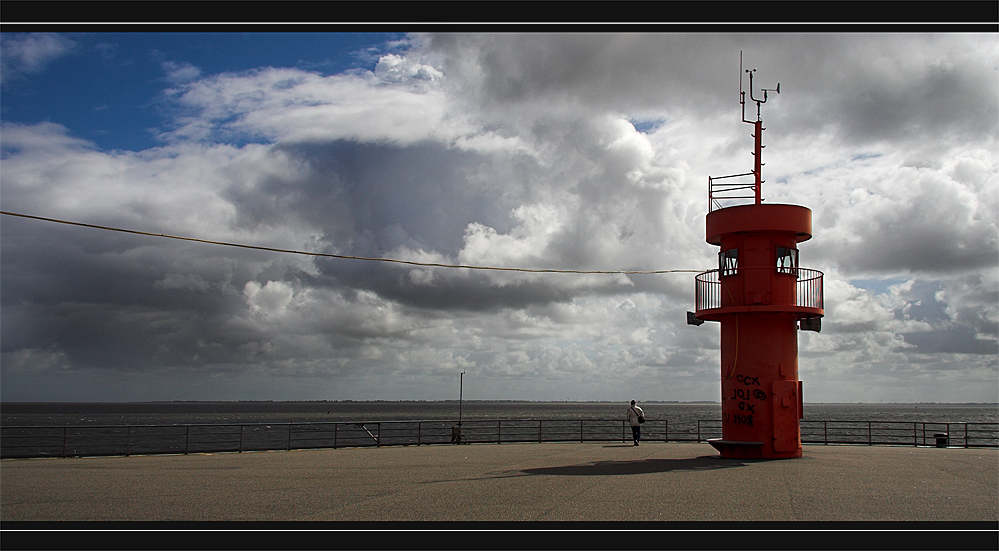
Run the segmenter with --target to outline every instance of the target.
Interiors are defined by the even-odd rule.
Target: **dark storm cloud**
[[[714,107],[730,88],[734,98],[738,90],[734,86],[738,71],[739,36],[735,35],[666,35],[565,33],[550,35],[467,35],[439,34],[428,37],[426,49],[444,56],[451,73],[459,75],[465,87],[475,82],[486,110],[502,107],[516,111],[537,102],[568,101],[570,106],[578,102],[614,109],[660,109],[665,105]]]
[[[973,328],[965,326],[956,327],[926,332],[908,333],[902,334],[906,342],[915,346],[915,352],[926,354],[952,353],[986,355],[994,355],[999,354],[999,343],[995,340],[977,338]]]
[[[230,187],[224,195],[239,208],[239,224],[279,224],[287,215],[303,218],[313,227],[323,228],[323,245],[345,254],[378,255],[403,245],[454,254],[461,248],[464,229],[470,222],[479,221],[498,228],[508,228],[510,204],[501,184],[484,185],[475,178],[480,166],[491,161],[473,153],[450,149],[439,144],[425,143],[407,147],[339,141],[331,143],[277,145],[274,151],[286,154],[305,165],[305,176],[293,180],[273,178],[248,187]]]
[[[279,145],[274,151],[288,155],[304,165],[303,176],[293,181],[274,177],[250,187],[234,185],[224,193],[238,209],[237,223],[248,226],[281,224],[288,216],[300,217],[323,232],[314,244],[324,252],[381,258],[402,247],[454,256],[464,247],[463,236],[468,225],[476,221],[505,232],[511,224],[507,191],[502,185],[482,186],[478,177],[480,168],[494,161],[476,154],[450,149],[438,144],[426,143],[407,147],[339,141],[333,143]],[[315,262],[323,278],[300,274],[304,284],[370,290],[386,298],[420,308],[481,310],[499,307],[518,308],[531,303],[569,300],[574,293],[542,281],[522,282],[503,287],[490,286],[488,277],[478,274],[454,277],[437,269],[434,282],[428,285],[412,281],[410,268],[397,268],[383,264],[321,259]]]
[[[381,297],[415,308],[444,312],[453,310],[492,311],[499,309],[517,309],[557,302],[566,303],[582,295],[622,295],[636,292],[635,286],[623,284],[609,275],[598,276],[582,288],[565,287],[566,280],[558,281],[560,277],[576,277],[571,275],[555,274],[540,277],[524,275],[499,287],[489,276],[477,271],[437,269],[422,274],[433,274],[432,281],[425,283],[413,275],[414,269],[389,267],[375,263],[361,264],[354,262],[322,259],[316,263],[324,277],[318,278],[299,273],[304,284],[311,285],[374,291]]]
[[[382,297],[408,306],[435,311],[465,310],[474,311],[487,311],[502,308],[520,309],[531,305],[570,301],[578,292],[554,285],[549,281],[523,281],[500,287],[492,285],[488,277],[478,274],[461,277],[448,276],[435,271],[435,280],[428,284],[414,282],[409,269],[395,269],[372,265],[365,267],[334,261],[316,263],[322,272],[334,276],[335,285],[373,291]],[[317,285],[331,281],[311,279],[307,283]]]
[[[4,329],[0,346],[5,351],[57,347],[77,368],[97,367],[140,371],[156,365],[203,364],[210,355],[211,347],[205,348],[204,341],[242,342],[246,335],[224,335],[225,320],[246,308],[242,296],[231,286],[232,275],[205,268],[192,272],[178,265],[193,257],[212,257],[212,247],[187,247],[133,236],[103,235],[94,231],[3,217],[0,223],[4,236],[2,244],[3,274],[0,284]],[[169,277],[183,271],[186,277]],[[239,265],[222,262],[221,267]]]
[[[712,117],[720,109],[738,115],[739,57],[742,51],[745,70],[756,68],[755,90],[783,85],[778,101],[768,102],[767,121],[781,128],[781,135],[796,139],[832,127],[843,142],[900,141],[995,135],[999,108],[999,86],[994,59],[975,54],[982,49],[981,36],[972,35],[703,34],[673,35],[571,33],[554,35],[432,35],[426,48],[445,57],[451,74],[460,73],[464,87],[469,81],[479,83],[479,99],[488,111],[492,105],[517,112],[528,106],[563,101],[568,106],[583,104],[614,110],[670,112],[691,108]],[[747,92],[747,117],[756,117],[748,96],[749,80],[743,75],[743,87]]]
[[[995,136],[999,117],[999,91],[995,69],[963,60],[954,65],[928,63],[895,82],[886,82],[874,74],[866,75],[866,82],[861,82],[840,99],[839,111],[844,115],[842,124],[846,139],[883,140],[908,140],[920,135],[932,140],[940,139],[951,140],[956,133],[963,138]]]

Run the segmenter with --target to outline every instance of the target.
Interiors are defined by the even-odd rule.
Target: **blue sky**
[[[103,149],[124,149],[136,151],[163,144],[156,137],[165,122],[164,110],[170,109],[161,95],[165,87],[175,78],[189,78],[193,75],[248,71],[264,67],[293,67],[328,75],[356,69],[372,70],[380,55],[391,50],[401,35],[357,33],[138,33],[69,34],[66,53],[54,58],[39,72],[12,69],[13,75],[3,91],[2,117],[4,121],[32,124],[45,121],[59,122],[79,137],[92,141]],[[7,40],[15,41],[27,35],[7,35]]]
[[[438,263],[574,270],[710,270],[718,250],[704,242],[707,176],[748,172],[753,166],[751,128],[742,122],[735,81],[741,53],[764,87],[781,83],[781,94],[764,105],[764,196],[768,202],[801,204],[813,210],[813,238],[800,246],[800,266],[823,271],[826,311],[821,333],[799,333],[799,370],[808,402],[994,402],[999,391],[999,38],[996,34],[470,33],[387,34],[203,33],[0,34],[0,200],[3,210],[114,227],[279,248]],[[718,400],[719,390],[718,324],[687,326],[685,312],[693,308],[693,274],[587,275],[476,272],[316,258],[163,240],[2,216],[0,220],[0,400],[451,399],[462,371],[467,399],[592,400]]]

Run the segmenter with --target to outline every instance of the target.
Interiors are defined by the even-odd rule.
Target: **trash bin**
[[[948,433],[936,433],[933,435],[936,440],[936,448],[944,448],[948,447]]]

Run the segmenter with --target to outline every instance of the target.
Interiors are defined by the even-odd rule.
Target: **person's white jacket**
[[[644,412],[639,406],[635,405],[636,406],[629,406],[627,414],[627,419],[630,425],[634,427],[640,425],[639,420],[639,416],[644,417]]]

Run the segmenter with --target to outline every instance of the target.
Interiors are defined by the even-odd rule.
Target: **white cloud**
[[[405,57],[393,54],[388,54],[380,57],[374,71],[375,75],[385,82],[399,82],[413,80],[433,81],[442,79],[444,75],[441,71],[431,66],[417,62]]]
[[[189,63],[184,62],[180,63],[172,61],[163,61],[161,66],[166,75],[166,79],[170,82],[175,84],[191,82],[200,77],[202,73],[200,69]]]
[[[268,68],[241,74],[219,74],[167,90],[167,94],[189,113],[176,119],[177,128],[165,136],[172,139],[262,139],[270,141],[297,142],[346,139],[364,142],[388,142],[406,146],[428,139],[450,140],[460,132],[464,124],[448,119],[445,110],[445,97],[433,82],[414,76],[423,85],[408,86],[409,81],[390,71],[383,75],[367,73],[328,76],[287,68]]]
[[[74,41],[61,35],[46,33],[34,33],[25,35],[4,35],[0,44],[0,79],[5,84],[24,76],[41,73],[54,61],[72,52],[76,45]]]
[[[252,311],[260,312],[269,317],[280,316],[284,314],[292,300],[294,293],[290,285],[280,281],[269,281],[263,286],[254,281],[248,281],[244,288],[244,295]]]
[[[180,109],[162,147],[139,152],[103,152],[53,123],[2,126],[4,209],[159,232],[278,247],[429,262],[559,269],[711,269],[716,250],[703,240],[707,176],[746,172],[752,165],[750,127],[740,121],[731,68],[740,48],[784,71],[782,93],[766,106],[764,194],[768,202],[800,203],[813,209],[813,239],[800,244],[802,265],[826,271],[824,332],[799,336],[806,400],[853,401],[915,381],[929,381],[906,392],[906,399],[964,401],[995,398],[996,356],[987,354],[999,339],[997,218],[999,182],[994,123],[962,123],[964,115],[990,113],[995,105],[962,106],[995,88],[982,74],[997,53],[990,38],[906,36],[850,39],[833,36],[648,36],[630,35],[434,35],[415,40],[409,53],[382,56],[374,70],[326,76],[287,67],[208,75],[181,61],[162,65],[173,80],[164,100]],[[46,328],[16,337],[5,329],[5,389],[8,358],[51,365],[185,374],[195,380],[251,374],[262,381],[238,387],[246,397],[269,398],[269,380],[300,377],[303,398],[445,398],[442,389],[459,369],[476,374],[477,398],[718,399],[718,326],[687,327],[683,312],[693,308],[693,275],[627,276],[479,272],[294,256],[4,221],[4,326]],[[923,82],[951,106],[936,119],[904,92]],[[659,125],[639,133],[629,120],[655,120]],[[105,319],[79,336],[80,319]],[[124,341],[100,341],[100,334],[119,334]],[[870,101],[853,113],[849,99]]]

